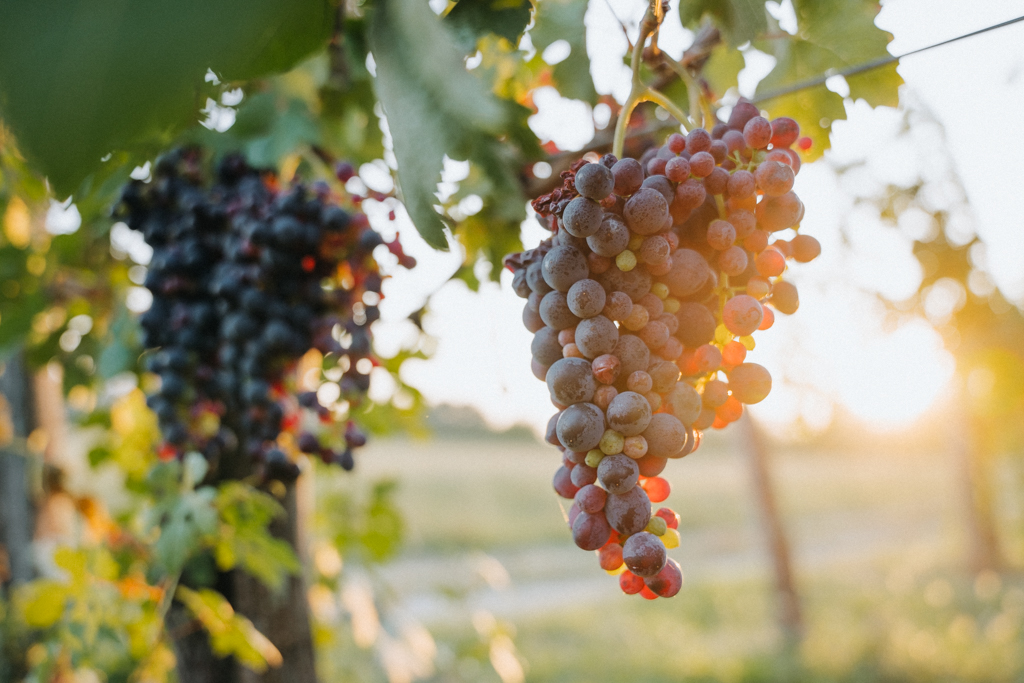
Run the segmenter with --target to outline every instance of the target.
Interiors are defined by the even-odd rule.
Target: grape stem
[[[652,0],[640,25],[640,32],[632,50],[630,66],[632,75],[631,91],[619,114],[616,124],[612,152],[617,157],[622,157],[629,118],[637,105],[645,101],[652,101],[662,107],[681,123],[684,129],[688,126],[693,126],[691,118],[662,93],[644,84],[640,75],[640,68],[643,62],[643,52],[647,38],[657,33],[664,16],[661,0]]]

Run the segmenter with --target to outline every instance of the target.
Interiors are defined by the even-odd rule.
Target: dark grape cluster
[[[771,327],[775,311],[791,314],[799,307],[796,288],[783,277],[788,258],[808,262],[821,252],[818,240],[798,232],[805,208],[792,189],[801,161],[791,146],[799,141],[799,127],[791,118],[765,119],[751,103],[737,104],[727,124],[671,135],[662,147],[649,150],[638,160],[607,155],[590,163],[581,159],[562,175],[564,185],[532,203],[543,224],[555,234],[535,249],[507,257],[516,293],[527,300],[522,321],[532,333],[533,373],[546,383],[558,413],[549,421],[547,440],[563,451],[563,463],[554,476],[555,492],[573,502],[568,515],[574,541],[582,549],[598,551],[601,567],[619,575],[622,591],[651,599],[676,595],[683,581],[680,566],[665,553],[679,544],[678,517],[670,508],[651,509],[670,494],[669,482],[659,476],[670,459],[679,459],[698,449],[704,429],[724,427],[742,416],[743,406],[764,400],[771,388],[771,376],[763,366],[745,361],[754,344],[752,333]],[[786,229],[794,234],[789,240],[778,237]]]
[[[151,182],[134,181],[125,187],[117,212],[131,229],[140,231],[154,252],[145,283],[153,296],[152,307],[141,316],[147,370],[159,375],[159,387],[148,399],[165,440],[161,455],[171,458],[193,450],[201,452],[223,477],[247,476],[254,470],[268,478],[287,479],[296,476],[295,451],[303,451],[350,470],[354,465],[352,450],[367,440],[354,423],[334,424],[331,409],[320,404],[316,392],[300,390],[304,382],[293,371],[311,355],[317,361],[314,388],[325,362],[340,370],[340,397],[354,407],[366,396],[373,364],[370,325],[379,318],[382,279],[372,252],[384,242],[363,214],[342,208],[326,183],[281,185],[274,172],[250,167],[240,155],[227,156],[219,163],[214,183],[207,183],[201,150],[187,149],[170,153],[156,162]],[[408,266],[414,265],[396,244],[390,246]]]

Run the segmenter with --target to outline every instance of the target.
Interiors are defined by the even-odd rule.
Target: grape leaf
[[[798,30],[795,36],[781,35],[759,41],[756,47],[776,57],[777,62],[772,71],[758,84],[757,95],[761,97],[790,85],[825,74],[831,70],[840,70],[889,55],[886,46],[893,36],[873,25],[879,6],[869,0],[827,0],[823,2],[798,0],[793,4],[798,20]],[[845,108],[839,95],[820,85],[767,100],[767,107],[774,116],[790,116],[799,122],[803,134],[811,138],[814,143],[807,155],[808,161],[819,157],[829,145],[828,136],[832,121],[845,118]],[[847,80],[852,98],[863,98],[873,106],[898,104],[898,87],[903,81],[895,71],[896,63],[853,76]]]
[[[530,0],[459,0],[445,17],[445,22],[450,26],[464,52],[469,52],[473,50],[478,39],[488,34],[494,34],[507,40],[515,46],[530,22],[532,6]]]
[[[436,192],[444,157],[451,150],[469,148],[500,135],[507,116],[500,104],[476,77],[465,69],[461,55],[455,48],[449,31],[426,4],[413,0],[384,0],[375,4],[369,29],[370,45],[376,67],[376,90],[387,117],[398,167],[398,177],[402,198],[416,227],[427,242],[437,249],[446,249],[445,223],[434,207],[438,202]]]
[[[538,5],[535,17],[535,25],[529,32],[533,46],[541,53],[551,44],[559,40],[565,40],[571,48],[569,56],[554,66],[552,72],[552,79],[560,94],[567,98],[583,100],[592,104],[596,102],[598,97],[590,72],[590,63],[586,47],[586,32],[584,19],[588,3],[569,0],[542,0]]]
[[[244,79],[286,69],[324,44],[334,25],[333,3],[327,0],[182,0],[173,3],[70,0],[62,3],[15,0],[0,8],[0,111],[26,157],[47,176],[59,196],[71,194],[86,176],[102,167],[101,159],[110,152],[161,145],[175,132],[195,122],[210,89],[203,81],[209,69],[225,80]]]
[[[766,9],[763,0],[682,0],[679,7],[680,17],[684,26],[695,28],[706,15],[710,16],[727,37],[730,46],[734,47],[753,40],[768,29]]]

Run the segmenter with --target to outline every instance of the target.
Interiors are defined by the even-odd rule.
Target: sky
[[[801,309],[792,317],[778,315],[774,328],[756,335],[758,346],[749,358],[769,368],[776,382],[770,397],[751,409],[754,417],[781,427],[825,428],[837,406],[879,430],[903,427],[948,396],[953,362],[940,337],[925,319],[892,326],[875,294],[899,298],[915,291],[920,273],[907,236],[854,206],[854,199],[892,182],[911,182],[921,170],[940,178],[951,169],[960,177],[971,209],[960,213],[963,235],[979,234],[986,243],[985,266],[995,283],[1012,299],[1024,298],[1024,167],[1013,160],[1024,157],[1024,22],[904,59],[897,70],[906,82],[900,96],[936,122],[915,124],[911,136],[899,136],[903,113],[847,100],[847,119],[833,125],[832,148],[821,162],[803,166],[794,188],[807,207],[802,229],[822,241],[824,255],[812,264],[797,264],[790,272],[801,293]],[[379,351],[387,356],[416,337],[405,317],[430,299],[424,328],[432,337],[429,360],[406,362],[402,377],[432,402],[475,406],[495,428],[523,422],[540,431],[554,411],[545,386],[530,373],[530,335],[521,324],[522,301],[510,289],[510,273],[503,273],[500,284],[486,283],[474,294],[461,282],[447,280],[459,265],[461,254],[434,252],[422,241],[404,216],[397,223],[404,247],[420,261],[415,271],[395,270],[385,285],[382,318],[375,331]],[[884,2],[876,24],[895,35],[889,52],[899,54],[1024,14],[1024,1],[891,0]],[[624,100],[630,73],[619,57],[627,50],[619,19],[634,36],[645,0],[590,0],[587,13],[588,48],[596,89]],[[548,91],[535,97],[539,110],[529,123],[542,140],[553,140],[561,149],[578,149],[589,141],[603,113]],[[693,38],[671,11],[658,42],[669,53],[679,56]],[[748,52],[738,94],[748,95],[773,64],[770,56]],[[546,234],[527,219],[522,234],[526,248],[535,246]],[[953,186],[933,201],[956,209],[957,188]],[[443,179],[454,183],[466,173],[463,165],[453,161]],[[793,9],[787,0],[776,11],[784,29]],[[840,179],[834,169],[853,163],[862,165]],[[384,232],[395,231],[384,218],[367,211]],[[380,183],[380,169],[366,168],[363,178]],[[835,78],[828,85],[842,95],[846,84]],[[921,216],[907,215],[908,230]]]

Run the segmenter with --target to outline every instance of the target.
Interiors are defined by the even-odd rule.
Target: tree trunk
[[[769,456],[766,443],[760,430],[748,414],[744,414],[740,421],[750,459],[751,469],[756,498],[772,561],[778,600],[778,613],[780,626],[788,642],[793,643],[801,638],[803,631],[802,612],[793,574],[790,550],[781,517],[778,510],[770,470]]]
[[[35,513],[32,497],[31,464],[23,444],[36,425],[32,378],[26,367],[23,355],[19,353],[9,357],[0,373],[0,393],[5,398],[11,422],[13,442],[5,446],[0,442],[0,549],[6,562],[6,571],[0,570],[0,584],[16,584],[32,580],[34,573],[32,543]]]
[[[964,500],[969,548],[968,564],[973,572],[999,571],[1005,568],[998,536],[996,519],[994,514],[995,494],[992,483],[993,462],[991,453],[981,443],[965,403],[953,407],[958,414],[954,442]],[[966,390],[959,395],[966,396]]]
[[[206,632],[192,624],[191,615],[179,604],[174,604],[167,617],[168,631],[174,638],[179,683],[317,683],[315,659],[305,586],[302,576],[290,577],[281,595],[274,595],[258,580],[239,570],[221,575],[216,587],[228,600],[237,612],[251,620],[255,627],[277,647],[283,658],[282,666],[258,674],[240,665],[231,658],[223,659],[216,657],[210,649]],[[301,556],[301,549],[297,548],[298,531],[296,486],[291,484],[283,502],[287,517],[272,522],[270,530],[274,536],[288,541]]]

